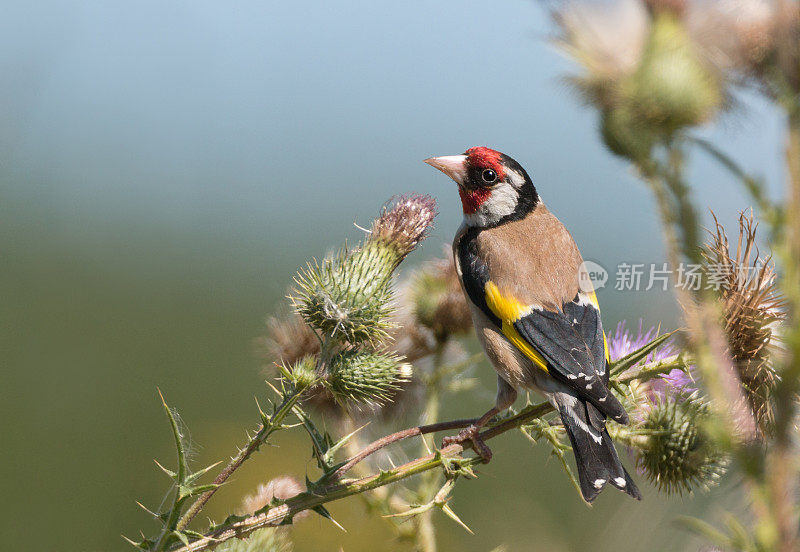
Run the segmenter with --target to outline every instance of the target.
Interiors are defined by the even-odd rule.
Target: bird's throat
[[[459,193],[461,198],[464,214],[472,214],[476,213],[478,209],[491,195],[491,190],[484,188],[477,188],[469,190],[459,186]]]

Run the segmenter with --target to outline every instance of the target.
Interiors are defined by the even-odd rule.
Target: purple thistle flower
[[[638,330],[635,335],[627,329],[625,321],[619,322],[613,334],[608,337],[608,349],[613,362],[643,347],[658,336],[657,329],[653,327],[644,332],[643,322],[640,318]],[[690,393],[695,389],[693,380],[690,375],[677,368],[664,375],[648,382],[648,390],[655,395],[664,396],[668,390],[682,394]],[[675,355],[679,352],[672,338],[649,354],[645,361],[649,363],[661,361]]]

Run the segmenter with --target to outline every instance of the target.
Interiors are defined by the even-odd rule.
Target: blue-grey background
[[[157,398],[157,385],[191,427],[198,465],[227,458],[257,419],[253,396],[266,394],[251,341],[263,332],[263,318],[278,307],[293,273],[307,259],[359,234],[352,222],[366,223],[390,195],[413,191],[433,194],[441,205],[436,230],[410,264],[438,254],[460,222],[460,208],[453,184],[420,161],[431,155],[456,154],[473,145],[488,145],[512,155],[530,171],[545,201],[573,233],[585,256],[612,269],[611,284],[599,293],[607,328],[622,319],[675,326],[677,312],[668,293],[613,291],[613,269],[620,262],[662,262],[664,252],[652,201],[628,166],[604,151],[597,136],[595,114],[582,106],[560,79],[573,68],[547,41],[553,31],[545,8],[531,1],[358,2],[190,1],[118,3],[8,0],[0,8],[0,467],[3,474],[0,529],[7,549],[72,551],[124,549],[118,534],[153,528],[133,500],[157,506],[167,481],[151,460],[172,461],[170,439]],[[455,508],[477,533],[472,537],[442,518],[443,549],[488,550],[505,543],[507,550],[675,550],[686,541],[669,521],[683,511],[719,515],[702,497],[664,499],[650,492],[641,506],[609,491],[590,510],[582,506],[555,463],[517,438],[505,437],[494,445],[496,456],[480,478],[456,489]],[[704,131],[780,193],[779,115],[747,94],[720,123]],[[309,519],[295,529],[298,550],[392,547],[383,521],[366,518],[356,499],[330,507],[350,532],[343,534],[322,519]],[[287,471],[302,477],[310,466],[306,443],[281,435],[278,449],[266,449],[208,508],[217,519],[258,482]],[[748,203],[734,182],[705,159],[695,158],[690,169],[699,205],[714,208],[728,224]],[[487,405],[477,401],[449,408],[446,414],[475,414]]]

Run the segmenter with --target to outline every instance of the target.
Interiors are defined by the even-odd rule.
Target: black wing
[[[547,361],[550,374],[575,391],[578,396],[591,402],[602,412],[620,423],[627,423],[628,417],[623,407],[608,389],[608,373],[605,343],[599,311],[586,295],[580,294],[573,301],[566,303],[561,311],[535,310],[513,323],[514,327],[523,339],[535,348]]]

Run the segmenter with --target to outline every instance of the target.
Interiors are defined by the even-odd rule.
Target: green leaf
[[[552,447],[551,454],[557,458],[560,464],[567,475],[573,487],[584,502],[588,505],[590,504],[584,500],[580,487],[579,481],[570,467],[564,452],[572,448],[560,441],[559,434],[559,428],[555,426],[551,426],[547,420],[539,419],[533,419],[531,423],[521,427],[520,429],[526,437],[535,442],[544,437]]]
[[[144,538],[140,541],[135,541],[129,538],[124,535],[120,535],[126,542],[139,549],[146,550],[150,550],[155,545],[154,541],[148,539],[144,539]]]
[[[158,392],[160,397],[166,414],[170,423],[177,451],[178,467],[178,471],[175,476],[177,483],[184,483],[188,472],[187,461],[183,441],[174,412],[172,410],[166,403],[162,393],[159,388]]]
[[[162,519],[162,515],[152,511],[140,502],[136,500],[136,504],[146,512],[156,519]]]
[[[189,539],[186,534],[180,531],[173,531],[172,536],[176,538],[182,542],[185,546],[188,546],[190,542]]]
[[[311,440],[313,454],[317,461],[319,468],[325,470],[329,468],[325,456],[329,448],[330,442],[330,437],[326,434],[324,435],[319,431],[314,423],[300,407],[295,406],[293,410],[295,414],[300,420],[304,428],[308,434]]]
[[[190,497],[199,495],[211,490],[217,489],[220,485],[211,483],[211,484],[192,486],[181,485],[178,489],[179,493],[179,500],[184,500]]]
[[[449,517],[457,523],[462,527],[469,533],[474,535],[474,533],[458,516],[451,508],[448,503],[443,503],[441,506],[442,511]]]
[[[331,521],[333,524],[344,532],[347,532],[345,528],[335,520],[327,509],[323,505],[319,505],[311,509],[323,517]]]
[[[676,523],[682,526],[687,530],[693,533],[703,537],[712,542],[722,547],[729,547],[731,540],[728,535],[717,529],[708,523],[702,520],[692,517],[684,516],[676,519]]]
[[[209,532],[213,533],[222,530],[246,519],[247,519],[247,516],[233,514],[229,514],[221,523],[217,524],[211,523],[209,527]]]
[[[392,514],[386,514],[381,517],[388,518],[392,518],[409,517],[421,514],[430,510],[435,506],[434,502],[430,502],[425,504],[412,506],[411,508],[405,511]]]
[[[327,466],[333,465],[334,461],[335,461],[334,456],[339,449],[343,446],[354,436],[369,424],[369,421],[347,435],[343,437],[338,441],[330,446],[324,455]]]
[[[726,524],[730,531],[730,540],[733,546],[744,552],[753,552],[757,549],[755,543],[749,532],[740,521],[730,514],[726,518]]]
[[[171,470],[170,470],[162,465],[156,460],[154,459],[155,464],[166,474],[172,479],[177,481],[177,473]]]
[[[202,476],[214,468],[221,464],[221,462],[217,462],[207,467],[197,471],[187,476],[185,483],[189,484],[193,483]]]
[[[610,368],[610,375],[613,376],[621,373],[640,362],[646,359],[649,354],[675,334],[679,330],[674,331],[660,335],[639,349],[611,363]]]

